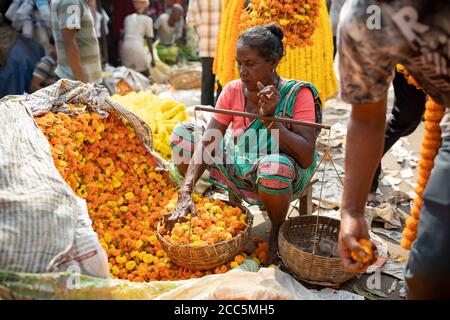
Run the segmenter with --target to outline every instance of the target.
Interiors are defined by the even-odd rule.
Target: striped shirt
[[[199,52],[201,57],[214,57],[219,29],[221,6],[221,0],[190,0],[187,16],[187,24],[196,28],[199,38]]]
[[[66,29],[77,30],[76,40],[80,53],[80,59],[86,83],[102,83],[102,72],[100,59],[99,46],[94,27],[94,21],[89,7],[85,0],[52,0],[51,5],[52,30],[57,51],[58,63],[55,73],[61,78],[70,79],[75,79],[65,51],[61,30]]]
[[[43,84],[44,87],[48,86],[56,82],[58,78],[55,73],[55,70],[57,65],[56,61],[56,57],[51,54],[43,57],[36,66],[34,72],[33,71],[33,76],[43,79],[44,79]]]

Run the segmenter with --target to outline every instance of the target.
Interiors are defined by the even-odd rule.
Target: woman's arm
[[[291,130],[287,129],[285,125],[281,123],[275,123],[271,126],[271,130],[278,130],[279,134],[279,143],[281,152],[291,156],[297,161],[302,168],[306,169],[313,164],[316,141],[316,129],[302,126],[294,125]]]
[[[273,124],[265,123],[266,126],[270,126],[270,130],[278,130],[278,134],[280,151],[291,156],[299,163],[302,168],[307,168],[312,165],[314,157],[316,138],[316,129],[297,125],[293,125],[291,131],[283,124],[275,121]],[[303,88],[298,91],[295,103],[293,118],[306,121],[314,121],[315,117],[315,111],[314,100],[312,92],[307,88]],[[261,115],[274,116],[275,111],[281,100],[280,94],[276,88],[272,86],[265,87],[260,85],[261,90],[258,94],[259,99],[260,111]]]
[[[209,151],[214,149],[218,146],[221,139],[225,133],[227,126],[212,118],[208,125],[208,127],[203,136],[201,143],[196,144],[193,155],[186,171],[184,183],[179,192],[179,196],[177,206],[173,211],[165,217],[166,226],[168,230],[172,229],[174,225],[179,219],[186,220],[188,213],[195,215],[196,213],[195,207],[191,195],[194,189],[195,184],[202,175],[206,168],[207,162],[211,160],[207,153],[214,157],[214,152]]]
[[[225,133],[227,128],[228,127],[212,117],[202,138],[202,142],[195,145],[195,149],[186,172],[184,184],[181,188],[181,191],[185,191],[192,192],[197,182],[204,172],[207,166],[207,163],[211,161],[211,156],[214,157],[214,152],[219,144]]]

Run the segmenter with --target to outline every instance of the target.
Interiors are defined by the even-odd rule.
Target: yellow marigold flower
[[[127,262],[127,258],[124,256],[117,256],[116,259],[115,259],[118,264],[125,264]]]
[[[120,211],[124,213],[128,211],[128,206],[121,206],[120,209]]]
[[[104,237],[103,237],[106,243],[111,243],[112,241],[112,234],[108,232],[105,232]]]
[[[117,266],[113,266],[111,269],[111,273],[115,276],[119,276],[118,275],[120,271],[120,270]]]
[[[145,254],[143,258],[143,262],[149,264],[153,263],[154,259],[153,255],[149,254]]]
[[[125,195],[125,199],[130,200],[134,198],[135,196],[133,192],[127,192]]]
[[[136,266],[136,262],[134,261],[130,261],[126,263],[126,266],[125,266],[128,271],[132,271],[134,270]]]
[[[234,261],[230,263],[230,267],[233,269],[239,266],[239,264],[235,261]]]
[[[105,129],[105,125],[104,127],[103,123],[101,123],[97,126],[96,130],[99,134],[100,133],[104,131]]]
[[[280,19],[279,21],[281,26],[285,26],[289,24],[290,22],[290,20],[286,19]]]
[[[139,258],[139,256],[140,252],[135,250],[136,251],[132,251],[130,254],[131,259],[132,258],[137,258],[135,257]]]
[[[163,257],[165,253],[164,250],[161,249],[156,252],[158,253],[156,253],[158,257]]]
[[[148,206],[145,205],[141,207],[142,212],[147,213],[149,210]]]
[[[139,250],[143,245],[145,243],[141,240],[137,240],[135,244],[135,248]]]
[[[151,235],[149,239],[149,241],[152,246],[156,244],[158,241],[157,237],[155,236],[157,235]]]

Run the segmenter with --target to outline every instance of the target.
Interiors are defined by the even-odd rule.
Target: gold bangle
[[[274,123],[273,121],[267,126],[267,130],[270,130],[271,126],[272,127]]]

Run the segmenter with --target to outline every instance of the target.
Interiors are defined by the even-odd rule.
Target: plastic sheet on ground
[[[364,297],[360,295],[352,293],[348,291],[342,290],[337,290],[329,288],[325,288],[317,292],[318,295],[321,300],[364,300]],[[317,291],[313,290],[311,291],[315,292]]]
[[[301,300],[318,300],[319,296],[304,287],[288,274],[276,269],[266,268],[261,268],[258,272],[232,271],[219,275],[210,275],[182,285],[177,288],[158,297],[157,300],[180,300],[184,299],[207,300]]]
[[[202,278],[178,281],[158,281],[143,283],[137,283],[124,280],[94,278],[89,276],[70,273],[55,273],[37,274],[6,272],[0,270],[0,299],[46,299],[57,300],[90,299],[113,300],[119,299],[142,300],[178,300],[182,299],[193,300],[233,300],[237,299],[280,300],[298,300],[341,299],[356,299],[355,295],[343,292],[331,296],[322,290],[319,294],[304,287],[288,274],[277,269],[267,268],[262,268],[256,271],[255,266],[250,264],[243,268],[233,270],[223,274],[206,276]]]
[[[117,93],[116,88],[118,83],[122,80],[126,82],[130,87],[133,91],[137,92],[142,91],[146,91],[150,89],[150,83],[149,79],[140,73],[128,68],[122,66],[118,67],[107,66],[105,69],[105,73],[109,76],[103,80],[105,85],[111,95]]]

